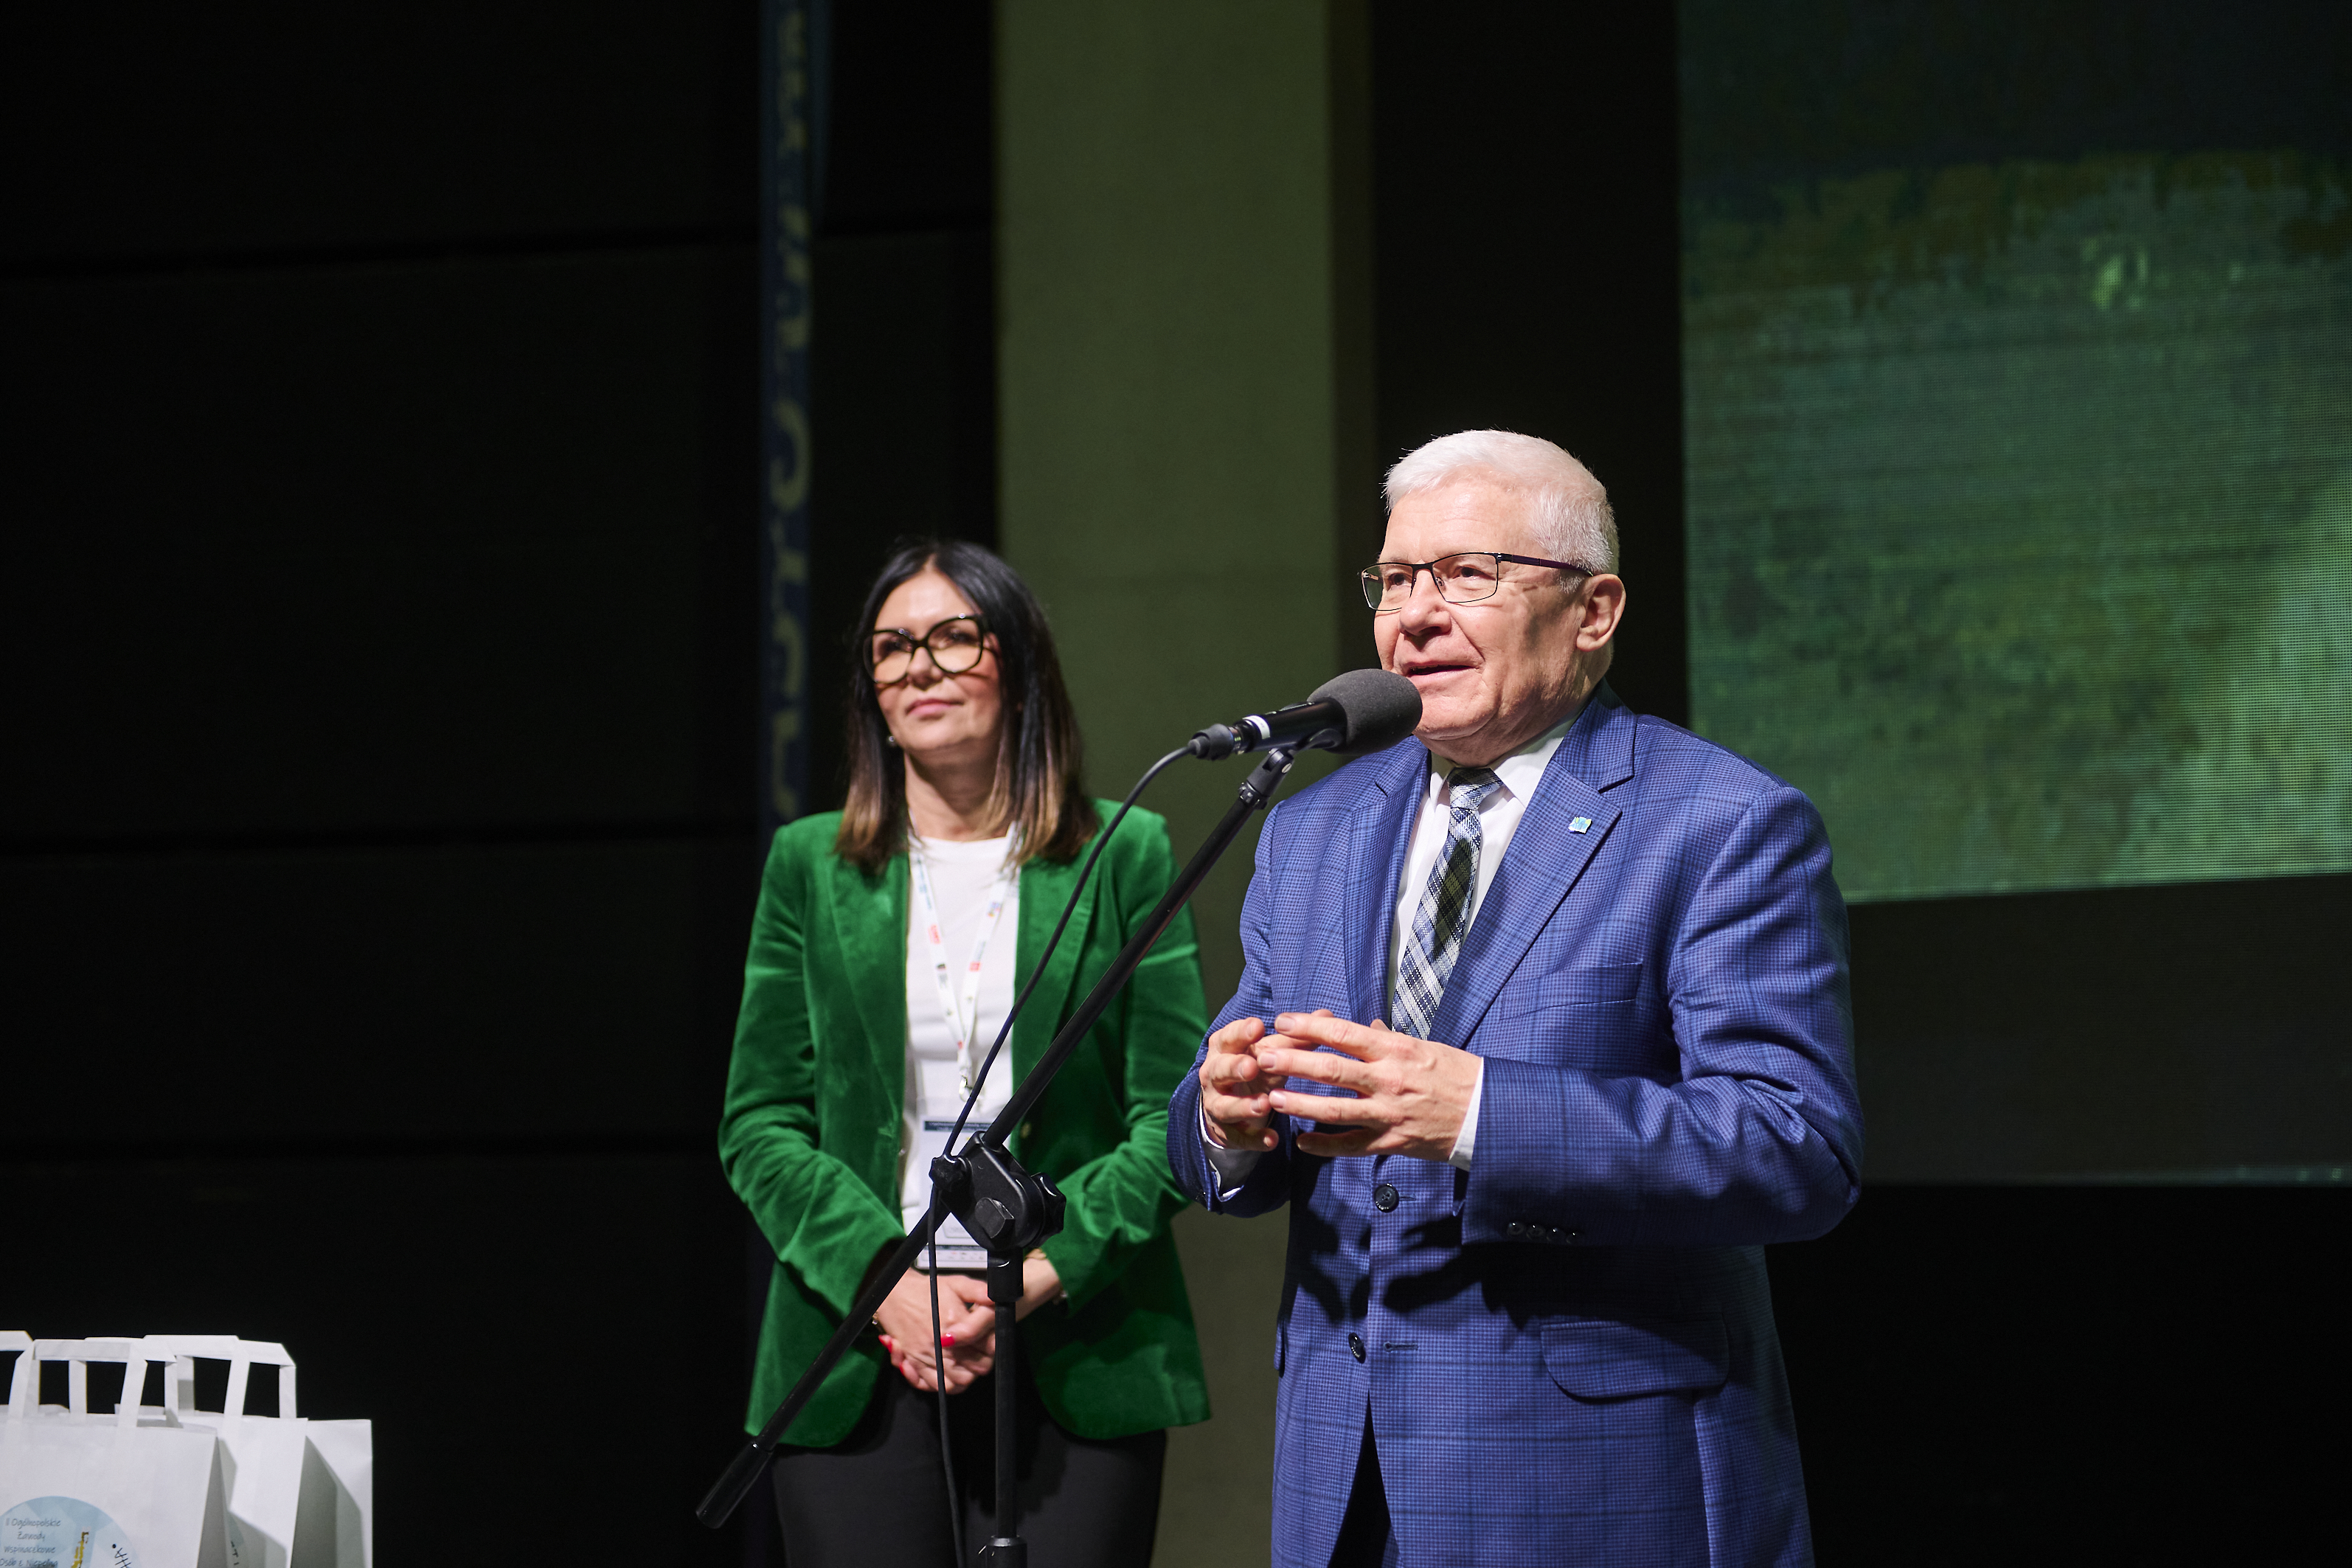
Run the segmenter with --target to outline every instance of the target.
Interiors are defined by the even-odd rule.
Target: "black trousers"
[[[1400,1559],[1377,1451],[1370,1408],[1366,1412],[1354,1481],[1330,1561],[1331,1568],[1399,1568]]]
[[[866,1411],[844,1442],[828,1448],[778,1447],[772,1472],[789,1568],[845,1568],[854,1564],[945,1568],[955,1563],[938,1435],[937,1394],[914,1391],[897,1372],[886,1368]],[[1149,1563],[1157,1521],[1167,1440],[1165,1430],[1101,1441],[1069,1435],[1047,1415],[1024,1367],[1016,1379],[1020,1530],[1033,1568],[1087,1568]],[[995,1533],[994,1376],[992,1373],[947,1400],[967,1552],[973,1554]]]

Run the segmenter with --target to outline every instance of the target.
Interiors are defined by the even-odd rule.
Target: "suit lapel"
[[[894,1099],[900,1093],[906,1072],[908,870],[904,853],[888,861],[878,878],[869,879],[856,868],[828,855],[822,863],[830,870],[827,879],[845,975],[867,1037],[867,1047],[883,1082],[891,1085]]]
[[[1017,1083],[1050,1045],[1071,1005],[1070,994],[1085,952],[1090,923],[1107,876],[1112,875],[1113,852],[1108,845],[1034,992],[1014,1026],[1011,1064]],[[1085,858],[1084,854],[1064,866],[1032,859],[1020,872],[1015,984],[1025,981],[1050,936]],[[984,1052],[988,1041],[976,1047]]]
[[[1545,927],[1568,900],[1622,815],[1606,794],[1633,776],[1636,720],[1603,684],[1599,689],[1552,758],[1506,850],[1504,860],[1467,935],[1432,1026],[1434,1038],[1466,1048],[1480,1021]],[[1580,818],[1588,824],[1580,833],[1574,826]]]
[[[1349,868],[1346,888],[1345,931],[1370,933],[1370,940],[1354,944],[1348,980],[1350,1019],[1364,1023],[1388,1016],[1387,974],[1398,889],[1416,808],[1427,784],[1428,753],[1418,742],[1406,742],[1370,772],[1370,784],[1352,808],[1350,828],[1353,841],[1342,864]]]

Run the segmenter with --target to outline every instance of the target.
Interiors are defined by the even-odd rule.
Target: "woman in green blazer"
[[[791,823],[774,837],[760,894],[719,1142],[724,1170],[775,1252],[746,1427],[761,1426],[922,1208],[925,1123],[951,1119],[1019,984],[1032,973],[1108,808],[1079,790],[1078,735],[1043,613],[1021,579],[992,553],[966,543],[920,540],[899,548],[866,596],[848,708],[852,777],[845,811]],[[1207,1418],[1204,1379],[1170,1221],[1182,1201],[1165,1162],[1166,1106],[1205,1028],[1190,913],[1173,924],[1017,1133],[1015,1157],[1053,1178],[1068,1198],[1066,1226],[1025,1262],[1021,1311],[1022,1531],[1036,1564],[1139,1562],[1152,1540],[1167,1427]],[[911,1271],[786,1434],[773,1468],[779,1510],[793,1565],[952,1561],[938,1415],[941,1384],[967,1539],[985,1540],[993,1516],[992,1316],[980,1275],[945,1271],[939,1297],[946,1353],[934,1354],[929,1278]],[[1164,893],[1174,873],[1164,824],[1137,809],[1108,843],[973,1115],[983,1126]]]

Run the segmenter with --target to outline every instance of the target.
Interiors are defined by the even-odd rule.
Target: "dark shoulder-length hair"
[[[880,607],[896,587],[930,568],[946,577],[973,607],[993,644],[1003,705],[992,804],[995,824],[1016,833],[1019,858],[1066,862],[1087,846],[1099,823],[1097,812],[1082,790],[1082,742],[1044,610],[1024,580],[995,553],[970,542],[922,537],[900,541],[871,586],[856,624],[846,705],[849,783],[835,851],[871,875],[904,847],[907,829],[903,755],[890,745],[867,653]]]

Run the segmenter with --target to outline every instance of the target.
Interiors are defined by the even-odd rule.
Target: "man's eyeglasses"
[[[1592,569],[1572,563],[1504,552],[1475,552],[1456,553],[1427,563],[1381,562],[1361,571],[1360,579],[1365,602],[1376,614],[1401,611],[1412,595],[1420,572],[1430,574],[1442,599],[1450,604],[1470,604],[1492,597],[1498,589],[1500,563],[1513,563],[1549,568],[1591,576]]]
[[[878,628],[869,636],[867,656],[877,688],[890,687],[906,679],[913,673],[917,650],[927,650],[936,668],[945,675],[956,675],[973,669],[986,651],[986,631],[980,616],[953,616],[937,623],[919,637],[903,628]]]

